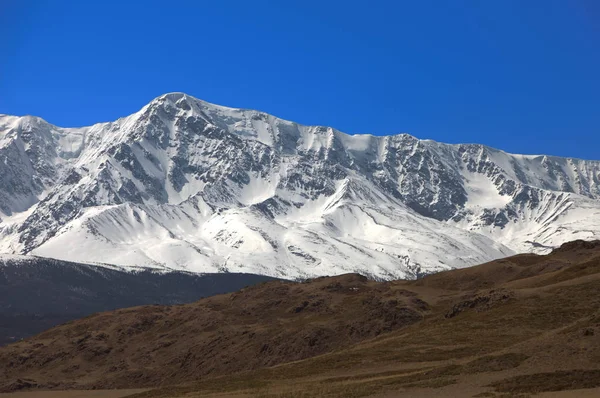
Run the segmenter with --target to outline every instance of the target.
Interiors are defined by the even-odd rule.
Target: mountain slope
[[[181,272],[159,273],[141,269],[134,272],[121,270],[116,267],[86,265],[31,256],[12,256],[0,255],[0,345],[7,344],[32,335],[62,323],[98,312],[139,305],[162,304],[182,304],[192,302],[203,297],[230,292],[251,285],[273,279],[265,276],[243,274],[208,274],[200,275]]]
[[[374,282],[356,274],[328,277],[304,282],[274,281],[181,306],[144,306],[98,314],[51,329],[24,341],[0,348],[0,392],[24,389],[65,389],[163,387],[143,394],[147,397],[243,396],[359,397],[388,392],[390,396],[421,396],[416,392],[429,387],[429,396],[496,396],[490,390],[508,394],[600,387],[600,321],[598,289],[600,284],[600,242],[577,241],[562,246],[548,255],[524,254],[469,268],[438,273],[413,281]]]
[[[257,111],[228,108],[207,103],[178,92],[159,97],[138,112],[113,122],[75,129],[62,129],[33,117],[0,116],[0,252],[27,253],[73,261],[109,263],[132,267],[140,265],[197,272],[248,272],[290,278],[357,272],[377,278],[415,278],[418,274],[468,266],[523,251],[543,252],[572,239],[594,239],[600,235],[600,162],[542,156],[511,155],[480,145],[450,145],[420,140],[405,134],[395,136],[347,135],[329,127],[303,126]]]

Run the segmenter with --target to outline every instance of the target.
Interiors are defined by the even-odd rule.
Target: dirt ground
[[[567,391],[547,392],[532,394],[509,394],[509,395],[491,392],[487,389],[483,389],[470,385],[461,384],[439,388],[414,389],[405,391],[397,391],[374,395],[371,398],[457,398],[461,397],[492,398],[506,398],[510,397],[523,398],[596,398],[600,397],[600,388],[584,389],[571,390]]]
[[[455,385],[439,389],[431,388],[391,392],[384,394],[373,395],[373,398],[441,398],[472,397],[476,396],[493,398],[496,397],[506,397],[506,395],[497,395],[493,393],[489,393],[489,395],[482,395],[480,388],[466,385]],[[0,394],[0,398],[122,398],[146,391],[143,389],[127,389],[125,390],[99,390],[87,391],[83,390],[75,391],[35,391]],[[595,398],[600,397],[600,388],[595,388],[591,389],[582,389],[567,391],[539,393],[532,395],[520,395],[524,398],[528,396],[534,398]],[[241,395],[221,395],[222,398],[237,398]]]
[[[146,391],[146,389],[126,389],[122,390],[80,390],[58,391],[33,391],[9,393],[0,393],[0,398],[120,398]]]

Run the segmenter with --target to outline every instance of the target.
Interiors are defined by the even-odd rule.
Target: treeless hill
[[[320,278],[307,283],[270,282],[243,289],[236,293],[211,297],[188,305],[136,307],[98,314],[59,326],[25,341],[0,349],[1,384],[9,390],[30,386],[45,388],[124,388],[131,385],[148,386],[196,379],[203,376],[248,370],[306,358],[348,346],[352,344],[420,321],[430,308],[411,292],[386,284],[369,281],[364,277],[352,274],[329,278]]]
[[[75,263],[29,255],[0,255],[0,346],[14,342],[41,332],[57,325],[95,313],[136,306],[155,304],[169,305],[195,302],[201,298],[236,291],[243,287],[274,279],[266,276],[234,273],[196,274],[179,271],[164,273],[142,268],[134,272],[107,266]]]
[[[231,294],[204,299],[190,305],[140,307],[103,313],[62,325],[27,340],[0,349],[0,383],[5,391],[27,388],[105,388],[164,387],[141,394],[146,397],[197,396],[329,397],[388,396],[526,396],[531,393],[600,387],[600,242],[576,241],[563,246],[547,256],[521,255],[469,268],[429,276],[417,281],[373,282],[356,275],[321,278],[304,283],[269,282]]]

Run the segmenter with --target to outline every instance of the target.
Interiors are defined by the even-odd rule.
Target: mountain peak
[[[170,106],[180,103],[201,102],[201,101],[186,94],[182,92],[171,92],[159,96],[155,98],[147,104],[145,108],[163,107],[165,104],[172,105]]]
[[[197,99],[192,97],[183,92],[170,92],[162,95],[156,98],[157,99],[161,99],[173,101],[173,102],[177,101],[182,98],[185,98],[189,97],[194,99],[195,100],[199,100]]]
[[[183,92],[169,92],[171,93],[166,93],[155,98],[148,104],[148,106],[157,105],[163,105],[166,103],[173,105],[180,104],[186,104],[190,105],[195,104],[199,108],[214,108],[230,110],[238,110],[238,108],[234,108],[220,105],[209,102],[195,97],[190,95]]]

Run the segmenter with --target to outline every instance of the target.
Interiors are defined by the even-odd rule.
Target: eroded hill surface
[[[140,307],[99,314],[54,328],[30,339],[0,349],[0,383],[5,391],[27,388],[124,388],[170,386],[141,394],[146,397],[205,396],[321,397],[396,396],[524,396],[542,391],[556,391],[600,387],[600,242],[574,241],[546,256],[521,255],[466,269],[444,272],[415,281],[373,282],[356,275],[317,279],[306,283],[269,282],[231,294],[204,299],[190,305]]]

